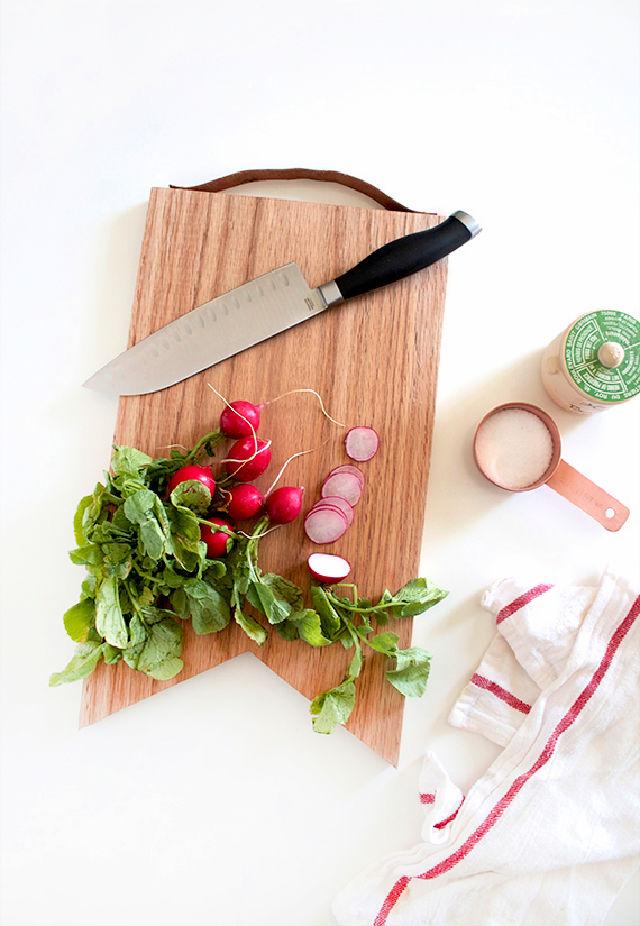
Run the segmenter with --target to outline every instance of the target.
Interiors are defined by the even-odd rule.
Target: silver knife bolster
[[[335,280],[318,286],[318,292],[326,307],[342,302],[344,298]]]

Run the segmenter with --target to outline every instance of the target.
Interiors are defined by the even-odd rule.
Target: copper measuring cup
[[[517,492],[533,490],[543,485],[548,486],[589,515],[609,531],[618,531],[626,521],[630,513],[628,508],[567,463],[561,457],[561,442],[559,430],[555,422],[543,409],[529,403],[508,403],[496,407],[486,414],[477,426],[474,438],[474,458],[477,467],[484,477],[494,485],[507,491]],[[544,423],[551,437],[552,451],[550,463],[540,478],[523,488],[511,488],[497,484],[483,469],[477,455],[477,441],[479,432],[485,422],[496,413],[511,409],[529,412],[535,415]]]

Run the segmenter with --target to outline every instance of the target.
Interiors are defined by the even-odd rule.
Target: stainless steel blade
[[[289,263],[236,288],[196,308],[155,332],[118,356],[95,373],[84,385],[97,390],[122,395],[148,394],[174,384],[309,318],[324,310],[327,306],[318,289],[310,289],[296,263]]]

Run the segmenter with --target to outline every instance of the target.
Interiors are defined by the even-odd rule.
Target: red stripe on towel
[[[472,677],[471,682],[478,687],[490,692],[503,701],[511,707],[525,714],[530,712],[531,706],[517,697],[497,683],[484,677],[476,673]]]
[[[510,603],[502,608],[498,613],[496,617],[496,624],[499,625],[503,620],[512,615],[538,597],[551,589],[554,586],[547,584],[540,584],[530,589],[526,592],[519,596]]]
[[[614,631],[600,663],[587,684],[555,728],[535,763],[525,772],[514,780],[511,786],[501,799],[497,802],[484,820],[456,851],[422,874],[414,876],[404,876],[397,880],[391,889],[374,921],[373,926],[385,926],[388,916],[406,887],[412,879],[429,880],[449,871],[467,856],[499,819],[526,783],[545,765],[549,762],[555,750],[559,738],[574,723],[601,683],[619,647],[640,613],[640,596],[638,596],[625,617]]]
[[[434,828],[441,829],[447,825],[454,820],[458,813],[464,802],[464,795],[458,806],[450,815],[434,825]]]

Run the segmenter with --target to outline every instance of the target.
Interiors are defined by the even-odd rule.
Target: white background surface
[[[252,3],[3,0],[2,355],[3,628],[2,655],[2,925],[27,926],[331,926],[331,896],[363,865],[419,839],[420,812],[415,796],[420,753],[428,743],[464,788],[487,767],[496,750],[479,738],[447,727],[446,713],[492,635],[491,618],[477,606],[480,591],[495,578],[519,572],[537,581],[595,581],[607,561],[639,561],[638,404],[583,420],[556,411],[567,459],[632,507],[632,518],[619,535],[609,535],[548,490],[508,498],[481,481],[472,468],[469,443],[475,421],[494,403],[523,398],[553,410],[537,379],[538,353],[574,316],[600,306],[638,312],[638,12],[632,0],[528,0],[435,2]],[[338,168],[362,176],[417,209],[470,211],[484,224],[483,234],[451,260],[422,571],[452,590],[448,600],[416,624],[415,639],[435,655],[426,699],[407,706],[401,766],[395,771],[343,730],[329,739],[311,734],[305,700],[247,655],[78,733],[79,685],[49,691],[46,677],[71,654],[60,615],[76,598],[80,573],[66,560],[74,501],[95,482],[107,458],[117,404],[79,388],[85,377],[124,346],[148,191],[152,185],[198,183],[242,167],[301,165]],[[637,880],[610,914],[609,924],[629,926],[640,918]]]

